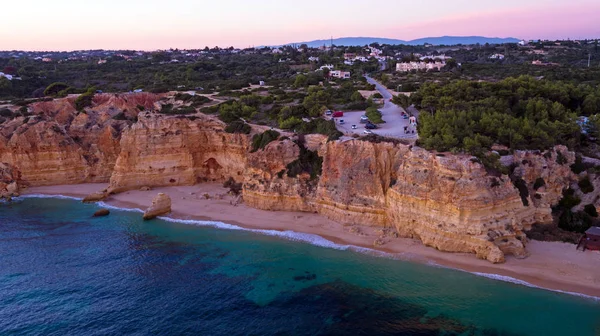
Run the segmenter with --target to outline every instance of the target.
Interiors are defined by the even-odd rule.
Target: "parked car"
[[[365,129],[363,132],[363,133],[368,135],[373,134],[374,134],[374,132],[368,129]]]
[[[367,123],[365,126],[365,129],[371,130],[369,129],[377,129],[377,126],[376,125],[371,123]]]
[[[357,125],[352,125],[351,128],[353,129],[357,129]]]
[[[364,121],[368,121],[368,117],[366,115],[362,115],[360,118],[361,121],[366,120]]]
[[[332,117],[336,118],[339,117],[343,117],[344,115],[344,113],[340,111],[335,111],[337,112],[333,112]]]
[[[332,115],[333,112],[330,110],[328,110],[324,113],[328,116]]]
[[[342,119],[340,119],[339,122],[340,124],[344,124],[344,120]]]

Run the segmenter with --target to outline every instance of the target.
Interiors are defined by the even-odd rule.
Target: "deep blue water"
[[[11,204],[0,204],[0,335],[307,335],[600,335],[600,304],[597,300],[542,290],[488,279],[463,272],[374,256],[349,250],[338,250],[240,230],[227,230],[159,220],[144,222],[138,212],[113,210],[108,218],[90,218],[98,205],[84,205],[74,200],[26,198]]]

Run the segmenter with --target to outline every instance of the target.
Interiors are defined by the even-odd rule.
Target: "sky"
[[[44,50],[123,49],[152,50],[173,48],[244,47],[282,44],[340,37],[381,37],[408,40],[417,38],[448,35],[459,36],[515,37],[525,39],[567,39],[600,38],[600,0],[429,0],[425,1],[403,0],[212,0],[6,0],[0,6],[0,50]]]

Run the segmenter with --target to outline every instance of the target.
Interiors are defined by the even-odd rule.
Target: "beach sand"
[[[591,251],[576,251],[575,245],[557,242],[530,241],[527,246],[530,256],[524,259],[519,259],[509,256],[505,264],[492,264],[486,261],[477,259],[474,254],[441,252],[421,244],[417,239],[393,238],[388,234],[384,236],[381,228],[375,227],[343,225],[314,213],[264,211],[248,207],[243,204],[234,205],[235,197],[226,194],[228,190],[216,183],[207,183],[191,186],[154,188],[150,191],[131,191],[111,196],[105,203],[116,207],[146,209],[159,191],[168,194],[172,200],[172,211],[171,218],[217,221],[253,229],[264,229],[314,234],[338,244],[364,247],[390,253],[401,259],[425,263],[432,263],[442,266],[495,277],[499,276],[517,279],[538,287],[593,296],[600,297],[600,253]],[[27,188],[22,194],[59,195],[81,197],[106,188],[107,184],[80,184]],[[377,240],[384,243],[381,247],[373,244]]]

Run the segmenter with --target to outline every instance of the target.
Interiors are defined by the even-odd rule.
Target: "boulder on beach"
[[[101,217],[108,216],[110,213],[111,212],[107,209],[100,209],[94,213],[93,217]]]
[[[84,198],[82,202],[85,203],[92,203],[101,201],[105,199],[108,195],[109,194],[105,191],[99,191],[101,192],[96,192],[89,195]]]
[[[163,193],[159,193],[154,199],[151,206],[144,212],[143,219],[145,220],[149,220],[161,215],[167,214],[171,212],[171,198],[167,195]]]
[[[150,187],[146,186],[142,186],[140,189],[140,191],[150,191],[151,189]]]

